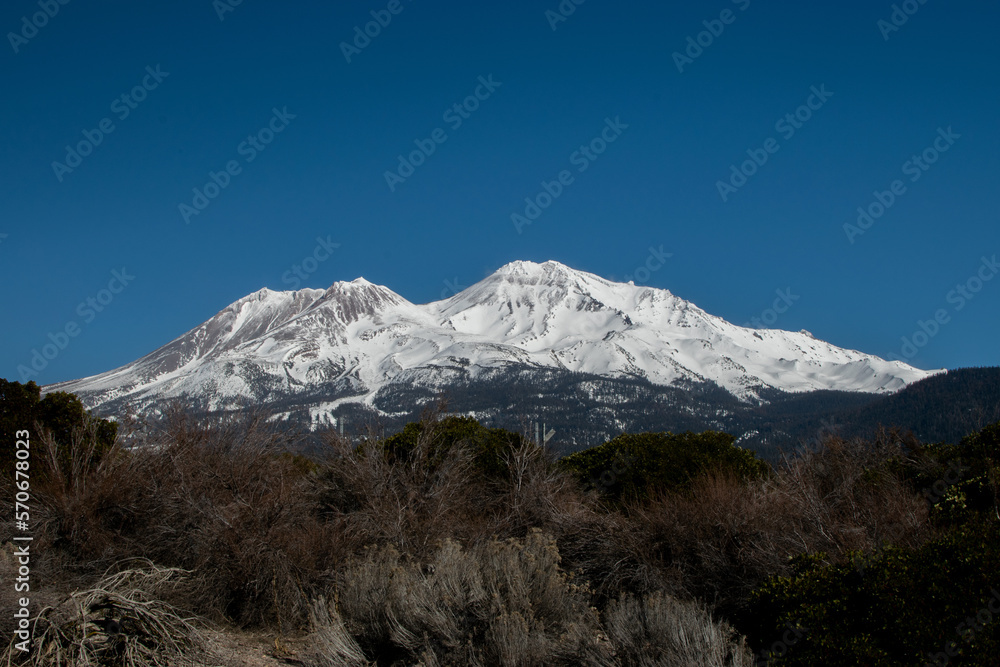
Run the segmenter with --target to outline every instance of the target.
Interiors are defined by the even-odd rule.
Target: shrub
[[[682,602],[660,592],[655,592],[642,599],[626,595],[612,603],[605,613],[605,628],[618,665],[642,667],[750,667],[753,663],[753,657],[743,641],[727,623],[715,623],[709,613],[697,603]]]
[[[558,551],[552,539],[535,530],[523,540],[492,540],[466,550],[451,540],[443,541],[430,560],[423,563],[405,558],[391,546],[371,549],[366,556],[346,567],[337,578],[337,608],[346,628],[369,658],[384,663],[400,660],[430,664],[507,665],[565,665],[585,663],[599,655],[597,644],[598,612],[588,606],[589,591],[561,570]]]
[[[521,435],[498,428],[487,428],[471,417],[450,416],[439,419],[437,414],[432,414],[417,422],[407,424],[401,432],[377,443],[388,455],[390,461],[400,460],[407,461],[419,459],[421,464],[432,469],[441,463],[453,448],[462,447],[470,453],[474,469],[490,478],[508,478],[511,472],[507,464],[508,456],[525,442]]]
[[[465,550],[453,541],[444,541],[428,561],[407,560],[392,547],[374,548],[340,572],[336,588],[336,606],[318,600],[315,632],[327,650],[316,664],[343,665],[387,664],[538,665],[657,665],[685,667],[742,667],[751,665],[751,655],[729,625],[715,622],[700,604],[679,601],[658,591],[641,598],[625,595],[610,604],[601,623],[596,609],[588,605],[590,592],[562,570],[556,542],[539,531],[532,531],[522,540],[493,540]]]
[[[420,557],[428,555],[442,539],[451,538],[464,543],[476,543],[495,535],[506,537],[524,534],[529,528],[537,527],[558,533],[588,511],[572,479],[557,468],[546,452],[523,438],[503,440],[504,446],[487,450],[473,439],[451,438],[458,426],[464,433],[469,420],[429,419],[407,432],[417,438],[403,446],[391,437],[388,444],[368,441],[357,447],[335,435],[329,438],[318,478],[322,516],[350,524],[353,534],[364,544],[391,544],[404,553]],[[488,450],[493,464],[483,465],[481,455]],[[441,428],[452,435],[442,437]],[[503,438],[513,434],[500,432]]]
[[[770,647],[790,625],[802,627],[803,638],[774,665],[884,665],[938,663],[936,656],[943,653],[948,665],[987,665],[1000,654],[1000,607],[1000,594],[997,590],[996,572],[1000,572],[1000,536],[995,522],[966,525],[917,549],[890,547],[874,555],[855,554],[850,562],[828,565],[821,554],[799,558],[791,576],[773,578],[752,595],[749,620],[743,629],[758,648]]]
[[[396,457],[375,442],[357,448],[335,436],[330,439],[318,479],[320,516],[327,521],[339,521],[350,525],[352,532],[362,544],[391,544],[401,551],[422,556],[434,547],[435,542],[448,536],[463,539],[490,532],[483,520],[490,490],[477,482],[468,450],[462,447],[452,447],[439,453],[433,466],[425,465],[423,456]]]
[[[939,526],[953,526],[983,515],[1000,519],[1000,423],[996,423],[966,437],[957,445],[943,443],[915,446],[911,454],[911,460],[905,471],[914,488],[920,491],[933,507],[932,517]]]
[[[903,470],[905,459],[902,443],[891,433],[883,433],[872,441],[828,438],[820,449],[788,461],[768,485],[769,505],[786,517],[784,531],[800,543],[795,553],[827,552],[835,559],[843,559],[848,552],[881,547],[883,543],[918,546],[931,536],[926,504],[906,480]]]
[[[698,597],[731,618],[738,618],[751,592],[773,575],[788,574],[789,557],[824,550],[835,560],[844,560],[852,550],[879,548],[884,542],[919,546],[933,534],[928,525],[926,503],[906,483],[896,466],[898,450],[887,445],[882,450],[865,443],[830,440],[825,449],[791,460],[767,477],[749,481],[730,474],[705,472],[678,489],[654,492],[643,499],[614,504],[617,511],[581,523],[559,539],[570,564],[583,570],[604,600],[625,591],[640,595],[659,588],[683,597]]]
[[[309,653],[310,662],[315,665],[325,667],[365,667],[369,665],[361,648],[347,630],[341,617],[334,604],[329,603],[323,595],[310,604],[311,649]]]
[[[888,431],[871,441],[831,439],[772,470],[723,433],[626,435],[555,463],[546,451],[516,434],[482,427],[472,419],[431,415],[389,439],[370,438],[358,446],[331,434],[322,458],[293,454],[301,436],[252,412],[196,419],[177,410],[103,451],[97,421],[71,417],[72,428],[49,427],[32,436],[33,578],[32,602],[44,601],[56,586],[94,590],[107,568],[133,555],[148,558],[158,567],[187,569],[184,606],[205,617],[290,633],[309,628],[313,649],[302,656],[323,665],[414,664],[651,664],[740,665],[747,657],[723,618],[750,634],[758,651],[789,649],[785,664],[881,664],[943,650],[962,614],[974,614],[987,602],[988,574],[999,571],[996,492],[1000,424],[953,445],[921,445]],[[961,658],[970,662],[998,648],[989,625],[961,644]],[[72,625],[93,621],[87,614],[49,636],[57,647],[74,642]],[[53,629],[75,618],[63,611],[49,613]],[[31,403],[31,388],[17,387],[12,402]],[[74,414],[72,401],[52,401],[56,414]],[[13,518],[0,519],[1,538],[13,533]],[[957,460],[962,471],[954,482],[944,476]],[[789,627],[802,632],[789,647]]]
[[[115,422],[95,418],[88,413],[75,395],[63,392],[51,392],[41,399],[40,388],[33,382],[22,384],[0,379],[0,437],[4,443],[12,443],[17,439],[15,435],[18,431],[29,430],[32,440],[37,440],[47,431],[57,448],[58,457],[65,463],[76,456],[71,450],[82,446],[87,447],[94,464],[112,447],[116,439],[118,427]],[[13,446],[5,446],[0,451],[0,473],[11,474],[15,450]]]
[[[623,434],[602,445],[575,453],[562,459],[561,464],[575,475],[584,487],[595,488],[613,499],[642,499],[659,492],[686,488],[697,477],[708,472],[730,474],[740,479],[756,479],[765,475],[770,468],[751,452],[734,445],[735,439],[729,434],[707,431],[699,434],[688,432],[682,434],[662,433]]]
[[[191,659],[204,653],[203,641],[194,620],[185,613],[154,597],[156,591],[176,585],[187,574],[180,570],[161,568],[146,562],[105,576],[93,588],[72,593],[54,606],[44,607],[30,622],[31,650],[29,654],[17,648],[18,637],[13,638],[0,659],[7,663],[62,667],[75,667],[79,665],[99,665],[129,667],[172,664],[179,659]]]
[[[39,551],[65,554],[83,576],[100,570],[123,558],[142,556],[164,566],[184,568],[193,572],[192,607],[201,614],[229,618],[241,624],[275,623],[292,629],[306,622],[309,587],[340,554],[342,540],[336,525],[319,518],[315,482],[296,460],[279,455],[289,447],[289,439],[257,417],[218,423],[213,426],[197,425],[182,415],[176,415],[135,442],[139,444],[128,452],[117,448],[94,465],[82,448],[67,462],[51,455],[54,445],[50,442],[41,450],[49,474],[35,485]]]

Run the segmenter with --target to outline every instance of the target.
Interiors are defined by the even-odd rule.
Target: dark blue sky
[[[554,260],[607,277],[663,287],[734,323],[759,321],[883,356],[896,354],[923,368],[999,365],[1000,283],[989,260],[1000,252],[998,227],[1000,10],[994,2],[928,0],[891,31],[892,2],[792,3],[751,0],[675,3],[583,1],[564,22],[553,19],[559,0],[497,3],[385,2],[243,2],[220,15],[224,0],[68,2],[49,19],[36,1],[12,0],[0,8],[2,103],[0,114],[0,266],[3,282],[0,375],[46,383],[94,374],[132,361],[202,322],[231,302],[260,288],[323,287],[362,275],[416,302],[434,301],[516,259]],[[374,12],[389,23],[347,60],[343,48]],[[544,189],[559,193],[530,225],[512,223]],[[416,140],[435,149],[411,174],[397,156],[417,150]],[[225,186],[200,199],[212,171]],[[856,228],[859,206],[878,214],[883,215]],[[780,289],[792,306],[770,312]],[[41,372],[25,377],[33,357]]]

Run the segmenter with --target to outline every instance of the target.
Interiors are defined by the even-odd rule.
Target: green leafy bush
[[[988,515],[998,518],[998,487],[1000,483],[1000,423],[996,423],[966,437],[958,445],[942,443],[917,446],[912,453],[912,462],[906,468],[906,474],[912,483],[933,506],[933,518],[938,526],[954,526],[977,517]]]
[[[509,455],[523,444],[524,440],[521,435],[499,428],[486,428],[473,418],[450,416],[436,421],[428,420],[407,424],[401,432],[378,443],[390,456],[390,460],[401,460],[412,461],[413,457],[420,456],[424,464],[433,469],[443,461],[454,446],[466,447],[472,455],[474,468],[491,478],[505,478],[509,473],[507,462]]]
[[[41,435],[36,426],[49,431],[58,449],[57,457],[60,464],[65,464],[71,459],[70,448],[83,446],[90,450],[93,464],[110,450],[116,439],[118,426],[115,422],[91,416],[84,408],[82,403],[75,395],[64,392],[51,392],[41,399],[40,388],[33,382],[22,384],[0,379],[0,437],[5,444],[0,450],[0,473],[9,474],[13,467],[15,449],[13,445],[18,431],[28,430],[33,440],[38,441]]]
[[[822,553],[797,558],[792,576],[774,578],[753,593],[746,621],[741,628],[774,665],[870,665],[874,666],[936,664],[965,665],[989,665],[1000,653],[1000,536],[996,522],[974,522],[955,529],[915,550],[889,547],[875,554],[857,554],[847,563],[829,564]],[[801,628],[802,636],[792,645],[782,641],[789,627]],[[773,657],[765,653],[775,648]]]
[[[561,460],[561,464],[576,476],[585,487],[597,488],[613,499],[642,499],[660,491],[685,489],[697,477],[706,473],[727,474],[742,479],[752,479],[766,475],[770,468],[752,452],[736,446],[734,437],[725,433],[707,431],[702,433],[687,432],[682,434],[660,433],[623,434],[602,445],[569,455]]]

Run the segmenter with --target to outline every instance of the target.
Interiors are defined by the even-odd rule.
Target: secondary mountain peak
[[[365,317],[372,317],[396,307],[413,305],[403,297],[386,287],[374,284],[360,277],[350,281],[341,281],[333,283],[326,291],[317,307],[334,310],[336,319],[343,323],[353,322]]]

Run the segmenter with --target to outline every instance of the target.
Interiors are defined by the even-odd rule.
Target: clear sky
[[[0,277],[0,376],[46,383],[94,374],[128,363],[201,323],[236,299],[262,288],[321,287],[362,276],[419,303],[439,299],[516,259],[557,261],[609,278],[663,287],[733,322],[808,331],[837,345],[885,356],[895,354],[923,368],[1000,365],[1000,278],[991,262],[1000,251],[997,178],[1000,173],[1000,6],[978,0],[908,0],[894,13],[893,3],[725,0],[673,3],[551,0],[498,2],[307,2],[180,0],[164,3],[9,0],[0,9],[0,84]]]

